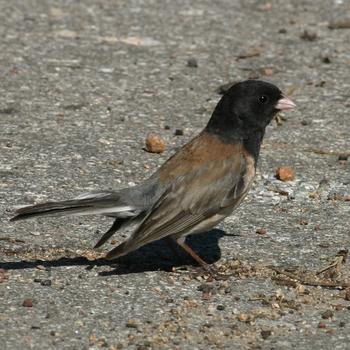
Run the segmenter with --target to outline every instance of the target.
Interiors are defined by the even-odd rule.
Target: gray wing
[[[125,254],[143,245],[170,235],[180,236],[184,234],[206,219],[218,213],[224,208],[231,207],[232,209],[240,203],[250,186],[252,179],[247,179],[245,175],[247,170],[245,157],[239,154],[235,158],[231,158],[224,161],[213,161],[204,165],[197,170],[179,177],[171,184],[165,192],[158,200],[140,225],[128,240],[117,247],[108,253],[107,258],[112,259]]]

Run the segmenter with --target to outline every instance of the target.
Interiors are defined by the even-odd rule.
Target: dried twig
[[[25,241],[20,239],[13,238],[7,237],[0,237],[0,241],[6,241],[12,243],[25,243]]]
[[[350,152],[340,152],[325,150],[310,148],[308,148],[305,150],[316,154],[325,155],[333,155],[337,156],[341,155],[345,155],[349,156],[350,154]]]
[[[350,283],[342,282],[338,281],[334,282],[328,281],[321,281],[310,279],[304,278],[289,272],[283,270],[277,267],[271,266],[269,266],[270,269],[280,274],[282,274],[288,277],[293,280],[297,281],[304,285],[315,286],[327,287],[332,288],[345,288],[350,287]]]
[[[332,260],[330,264],[324,268],[316,272],[316,275],[318,275],[330,270],[333,269],[335,273],[339,273],[341,268],[341,264],[345,264],[348,254],[348,250],[346,249],[343,250],[340,250]]]

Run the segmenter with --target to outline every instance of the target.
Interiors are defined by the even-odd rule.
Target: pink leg
[[[207,271],[211,270],[210,269],[209,265],[195,252],[193,250],[190,246],[185,243],[185,238],[184,238],[180,237],[182,238],[176,239],[176,243],[182,247],[195,261]]]

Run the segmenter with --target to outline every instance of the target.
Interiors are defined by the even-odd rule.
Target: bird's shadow
[[[179,253],[179,257],[171,250],[164,240],[159,241],[153,242],[114,261],[111,261],[101,258],[92,261],[82,257],[69,258],[65,257],[54,260],[46,260],[7,262],[4,263],[0,262],[0,267],[9,270],[17,270],[34,268],[40,264],[47,268],[52,268],[66,266],[86,266],[86,269],[91,269],[97,266],[107,266],[111,268],[106,271],[102,271],[98,274],[102,276],[119,275],[137,273],[148,271],[170,271],[174,268],[188,264],[193,265],[197,264],[179,247],[175,247]],[[187,237],[186,241],[204,260],[210,264],[219,260],[221,256],[221,251],[218,243],[221,238],[227,234],[224,231],[217,229]]]

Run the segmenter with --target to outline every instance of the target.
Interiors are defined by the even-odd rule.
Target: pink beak
[[[285,96],[284,96],[280,99],[279,99],[275,107],[276,109],[281,110],[287,110],[295,108],[296,106],[294,102],[292,100]]]

